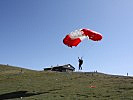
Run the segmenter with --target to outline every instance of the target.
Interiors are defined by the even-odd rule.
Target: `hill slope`
[[[14,66],[8,65],[6,65],[0,64],[0,73],[3,74],[13,74],[23,72],[25,72],[34,71],[32,70],[27,69]]]
[[[61,99],[70,100],[132,100],[133,98],[133,77],[115,76],[111,75],[107,75],[100,73],[90,73],[92,72],[83,73],[79,72],[67,73],[51,72],[27,71],[26,70],[22,73],[12,73],[7,73],[6,71],[12,69],[13,70],[10,66],[8,70],[7,68],[5,72],[1,73],[0,74],[0,100],[9,99],[16,100],[20,99],[27,100],[63,100]],[[1,70],[1,65],[0,68]]]

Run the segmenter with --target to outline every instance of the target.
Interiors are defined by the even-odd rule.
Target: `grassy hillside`
[[[118,76],[108,75],[100,73],[90,73],[92,72],[84,73],[77,72],[71,73],[66,73],[52,72],[34,71],[23,69],[22,73],[20,70],[22,68],[19,68],[7,66],[0,65],[0,100],[10,99],[11,100],[39,100],[64,100],[62,99],[69,100],[133,100],[133,78],[131,77]]]
[[[8,65],[4,65],[0,64],[0,73],[3,74],[12,74],[10,75],[15,74],[17,74],[25,72],[30,72],[34,70],[31,70],[27,69],[14,66]]]

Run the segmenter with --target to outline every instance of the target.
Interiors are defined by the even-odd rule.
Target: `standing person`
[[[79,70],[82,70],[82,66],[81,66],[83,63],[82,56],[81,59],[78,57],[79,66]]]

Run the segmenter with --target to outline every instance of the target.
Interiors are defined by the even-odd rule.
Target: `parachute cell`
[[[102,35],[99,33],[89,29],[82,29],[78,30],[74,30],[76,31],[69,33],[71,34],[65,35],[67,36],[63,39],[63,43],[69,47],[76,46],[83,40],[87,38],[88,38],[94,41],[100,41],[102,39]]]

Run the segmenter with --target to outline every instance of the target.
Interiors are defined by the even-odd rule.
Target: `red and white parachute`
[[[92,40],[95,41],[100,41],[102,39],[102,35],[99,33],[89,29],[80,29],[78,30],[74,30],[76,31],[69,33],[71,34],[65,35],[67,36],[63,39],[63,43],[68,46],[70,47],[75,46],[76,46],[83,40],[87,38]]]

